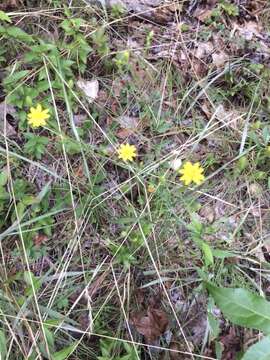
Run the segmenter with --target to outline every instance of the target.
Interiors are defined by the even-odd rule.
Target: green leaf
[[[6,357],[7,351],[6,340],[5,333],[0,328],[0,356],[1,360],[4,360]]]
[[[269,336],[264,338],[260,341],[251,346],[244,355],[242,359],[243,360],[255,360],[253,359],[260,360],[269,360],[270,358],[270,338]]]
[[[267,301],[262,297],[242,288],[219,288],[210,283],[206,283],[206,287],[223,313],[225,317],[235,324],[246,327],[260,330],[267,334],[270,334],[270,302]]]
[[[42,155],[45,153],[46,149],[46,145],[48,145],[49,141],[50,140],[46,137],[36,135],[34,134],[28,133],[25,135],[28,140],[25,144],[24,147],[25,152],[28,154],[33,155],[33,157],[38,158],[36,159],[41,159]]]
[[[53,332],[49,330],[47,326],[44,326],[44,330],[48,346],[49,346],[50,351],[53,351],[55,346],[55,341],[54,334]]]
[[[69,355],[73,352],[77,345],[77,342],[74,343],[68,347],[57,352],[53,354],[52,355],[52,360],[63,360],[67,359]]]
[[[215,343],[215,349],[217,360],[222,360],[222,354],[224,346],[223,343],[221,346],[221,343],[217,341]]]
[[[23,70],[21,71],[17,71],[10,75],[4,79],[4,84],[5,86],[10,84],[14,84],[25,77],[29,74],[29,70]]]
[[[36,282],[37,282],[38,278],[36,278],[32,272],[26,271],[24,273],[24,279],[26,283],[26,284],[31,285],[33,282],[34,287]]]
[[[212,265],[214,264],[214,260],[211,248],[207,243],[203,242],[202,245],[202,250],[204,255],[205,265],[207,266]]]
[[[10,23],[12,22],[10,18],[5,12],[0,10],[0,20],[5,21]]]
[[[216,249],[212,249],[212,252],[213,256],[218,258],[223,259],[230,257],[235,257],[238,255],[236,254],[226,250]]]
[[[14,210],[11,217],[12,222],[14,222],[18,220],[21,220],[23,217],[25,210],[26,206],[22,203],[24,202],[18,202],[17,206],[16,204],[17,210],[16,212],[14,208]]]
[[[240,157],[237,163],[238,170],[241,172],[248,166],[249,162],[247,157],[246,156],[242,156],[241,159]]]
[[[6,33],[10,36],[18,40],[23,41],[27,43],[31,43],[33,42],[33,38],[28,34],[18,27],[14,26],[11,26],[6,29]]]
[[[212,313],[208,313],[208,314],[207,318],[210,330],[211,340],[217,338],[220,332],[220,326],[219,321]]]
[[[262,133],[263,139],[266,145],[269,141],[270,137],[270,128],[267,126],[263,128]]]
[[[5,186],[7,184],[8,178],[8,172],[6,171],[2,171],[0,174],[0,186]]]
[[[0,201],[3,200],[8,200],[10,196],[9,195],[9,194],[2,185],[1,187],[0,185]]]

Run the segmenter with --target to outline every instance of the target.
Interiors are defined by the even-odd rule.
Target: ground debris
[[[224,348],[223,347],[222,358],[225,360],[231,360],[235,359],[237,354],[241,349],[240,345],[241,343],[239,335],[236,330],[235,327],[231,326],[228,330],[228,332],[220,337],[220,341],[222,344]]]
[[[233,32],[235,31],[239,32],[239,35],[243,37],[245,40],[249,41],[256,37],[262,39],[264,38],[263,31],[262,27],[256,22],[254,21],[247,21],[249,22],[245,22],[243,25],[239,25],[237,22],[233,23]]]
[[[182,6],[176,2],[171,2],[167,3],[163,0],[105,0],[107,1],[101,0],[88,0],[89,3],[99,3],[108,7],[109,8],[116,5],[120,6],[127,11],[141,18],[148,19],[160,24],[165,24],[169,22],[173,19],[175,11],[181,10]]]
[[[154,308],[151,306],[149,306],[146,313],[140,312],[133,314],[130,320],[131,325],[133,325],[140,334],[144,336],[147,343],[152,344],[166,331],[169,322],[166,313],[162,309]]]
[[[17,112],[14,106],[10,105],[8,105],[4,102],[0,102],[0,131],[6,135],[6,136],[11,137],[17,136],[17,131],[16,131],[14,126],[9,122],[9,119],[17,122]],[[5,121],[5,113],[6,115],[6,124],[4,123]]]
[[[242,113],[238,110],[234,108],[235,109],[226,109],[224,105],[223,104],[219,104],[216,108],[214,113],[216,118],[224,124],[226,124],[230,127],[236,130],[240,128],[241,123],[243,123],[243,119],[244,113]]]
[[[91,103],[97,98],[99,90],[99,83],[96,79],[88,81],[83,79],[81,79],[77,81],[77,85],[80,89],[86,96],[89,103]]]
[[[0,4],[0,10],[4,10],[13,9],[17,8],[22,5],[19,0],[4,0],[2,4]]]
[[[40,246],[48,240],[48,238],[45,234],[39,233],[34,237],[34,243],[36,246]]]

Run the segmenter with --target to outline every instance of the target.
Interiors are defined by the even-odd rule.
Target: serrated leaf
[[[14,26],[11,26],[6,29],[6,33],[10,36],[18,40],[23,41],[29,43],[33,42],[33,38],[28,34],[24,31],[18,27]]]
[[[68,358],[68,357],[74,350],[77,345],[77,342],[75,342],[75,343],[53,354],[52,355],[52,360],[64,360]]]
[[[255,360],[253,359],[260,360],[269,360],[270,358],[270,338],[269,336],[262,339],[262,340],[256,343],[249,348],[242,358],[242,360]]]
[[[270,334],[270,302],[267,301],[262,297],[242,288],[219,288],[210,283],[206,283],[206,287],[214,299],[217,305],[223,313],[225,317],[235,324],[246,327],[260,330],[267,334]]]
[[[10,75],[4,79],[4,85],[8,85],[12,83],[15,85],[15,83],[27,76],[29,74],[29,70],[24,70],[20,71],[17,71]]]
[[[5,21],[10,23],[12,22],[10,18],[5,12],[0,10],[0,20]]]

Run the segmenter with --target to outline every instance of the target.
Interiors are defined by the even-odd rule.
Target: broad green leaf
[[[69,355],[73,352],[77,345],[77,342],[76,342],[71,345],[53,354],[52,355],[52,360],[63,360],[67,359]]]
[[[257,329],[262,331],[267,334],[270,334],[270,302],[267,301],[262,297],[242,288],[219,288],[210,283],[206,283],[206,287],[223,313],[225,317],[235,324],[250,328]]]
[[[12,22],[10,18],[5,12],[0,10],[0,20],[5,21],[10,23]]]
[[[260,360],[269,360],[270,358],[270,338],[269,336],[262,339],[262,340],[256,343],[249,348],[242,358],[242,360],[255,360],[253,359]]]
[[[5,333],[0,328],[0,356],[1,360],[4,360],[6,357],[7,351],[6,340]]]

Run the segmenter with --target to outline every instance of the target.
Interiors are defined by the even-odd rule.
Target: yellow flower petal
[[[180,179],[185,185],[189,185],[193,182],[198,185],[202,183],[204,181],[205,177],[203,174],[204,170],[201,166],[199,162],[197,162],[194,164],[193,164],[190,162],[186,162],[183,167],[183,168],[179,170],[179,172],[182,176],[181,175]]]
[[[27,116],[28,120],[28,124],[34,128],[36,128],[40,126],[44,126],[46,125],[46,121],[50,116],[48,112],[49,112],[49,109],[46,109],[42,110],[42,108],[41,104],[37,104],[37,108],[31,107],[28,115]]]
[[[117,149],[118,154],[118,158],[124,161],[134,161],[134,159],[137,155],[137,150],[135,146],[134,145],[126,144],[121,144],[118,150]]]

